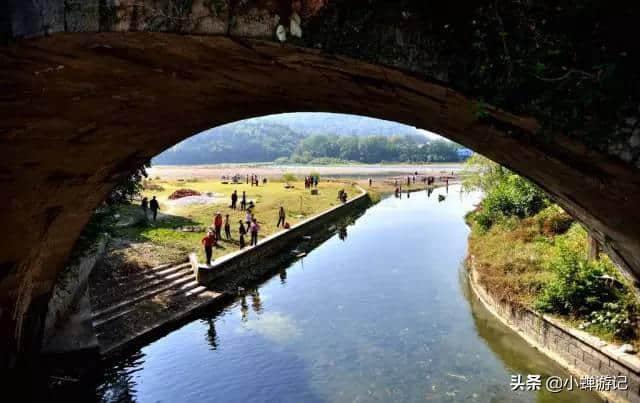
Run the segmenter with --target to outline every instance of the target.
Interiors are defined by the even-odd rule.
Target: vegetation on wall
[[[635,26],[640,7],[638,3],[615,3],[598,0],[529,1],[504,1],[484,0],[462,5],[452,2],[409,0],[394,2],[379,0],[336,0],[329,3],[306,27],[305,36],[308,45],[414,71],[443,82],[477,99],[480,105],[488,103],[518,114],[536,117],[543,125],[543,137],[552,142],[551,133],[568,134],[602,150],[607,150],[609,145],[622,141],[626,144],[631,134],[628,128],[617,130],[623,121],[639,116],[640,94],[640,44],[628,29]],[[638,161],[640,150],[635,149],[630,155],[623,155],[623,159]]]
[[[555,314],[583,329],[610,340],[635,340],[639,305],[630,286],[610,259],[602,253],[597,260],[590,259],[588,252],[588,236],[586,230],[557,205],[550,202],[543,192],[525,179],[514,174],[483,157],[474,157],[468,162],[467,177],[465,185],[466,189],[482,189],[486,196],[476,210],[468,214],[467,220],[472,228],[469,244],[470,253],[482,284],[493,293],[514,303],[524,305],[542,312]]]

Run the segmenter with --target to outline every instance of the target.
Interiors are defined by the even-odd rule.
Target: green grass
[[[571,219],[556,206],[552,206],[531,217],[523,219],[513,218],[503,219],[486,229],[474,222],[474,212],[467,215],[467,221],[472,228],[469,240],[469,254],[473,256],[474,266],[478,273],[481,284],[497,297],[535,310],[542,296],[557,278],[552,266],[563,250],[560,245],[574,252],[579,256],[587,258],[587,231],[578,223],[566,224]],[[612,330],[595,325],[586,327],[587,331],[605,340],[631,341],[617,337]],[[601,254],[599,264],[615,277],[626,284],[625,280],[605,254]],[[575,327],[589,320],[586,316],[578,314],[556,316],[571,326]]]
[[[245,220],[245,212],[239,209],[233,210],[229,207],[231,193],[237,189],[239,196],[238,207],[239,207],[242,191],[246,191],[248,201],[253,200],[255,204],[253,212],[261,227],[259,240],[283,229],[276,227],[279,206],[284,206],[286,214],[286,220],[292,225],[341,203],[337,199],[337,192],[343,188],[351,198],[359,194],[359,190],[351,184],[335,182],[320,182],[318,186],[318,195],[311,195],[310,190],[304,188],[304,183],[299,181],[289,183],[294,185],[294,189],[285,189],[282,181],[271,181],[266,184],[255,187],[245,184],[223,184],[219,181],[206,180],[176,181],[153,180],[149,183],[163,187],[161,191],[144,191],[143,195],[150,198],[155,195],[160,202],[160,212],[166,215],[157,221],[118,230],[118,235],[127,239],[143,242],[149,242],[169,248],[183,250],[185,254],[197,251],[200,259],[203,259],[203,251],[200,242],[205,232],[184,232],[177,230],[184,226],[200,226],[204,228],[211,226],[216,211],[230,215],[232,241],[223,240],[214,251],[214,258],[238,250],[238,220]],[[168,197],[174,190],[188,188],[204,193],[209,192],[222,195],[223,204],[176,206],[169,202]],[[136,205],[124,209],[140,209]],[[248,245],[250,237],[244,237]]]

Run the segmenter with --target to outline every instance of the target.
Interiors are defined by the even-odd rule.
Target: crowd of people
[[[229,213],[224,215],[218,210],[214,216],[212,221],[212,225],[207,229],[206,234],[201,240],[205,253],[207,266],[211,264],[213,254],[213,250],[223,238],[222,232],[224,229],[224,240],[229,241],[233,240]],[[246,241],[245,237],[249,236],[250,246],[257,246],[260,229],[260,224],[253,212],[255,205],[253,200],[247,201],[246,191],[243,191],[240,201],[240,209],[246,212],[244,221],[239,219],[238,226],[238,243],[240,250],[246,246]],[[141,199],[141,206],[145,218],[149,218],[148,211],[151,210],[151,215],[154,221],[157,219],[157,213],[159,209],[159,203],[154,195],[150,201],[146,196]],[[290,225],[286,220],[286,215],[284,207],[280,206],[278,213],[278,220],[275,227],[289,229]],[[237,204],[239,197],[236,189],[231,193],[231,204],[229,207],[233,210],[237,210]]]
[[[260,231],[260,223],[253,212],[255,205],[253,200],[247,201],[246,192],[243,190],[241,200],[236,189],[231,193],[231,205],[229,206],[232,210],[236,210],[238,199],[240,199],[240,209],[246,212],[244,220],[238,220],[238,243],[240,250],[246,247],[246,237],[249,237],[249,245],[253,246],[257,245]],[[222,231],[224,228],[224,240],[229,241],[233,241],[230,219],[230,214],[223,215],[218,210],[213,218],[212,226],[207,231],[206,237],[202,238],[201,242],[204,247],[207,265],[211,264],[213,252],[213,248],[217,246],[219,242],[223,240],[222,235]],[[278,220],[275,227],[289,229],[290,225],[286,220],[286,213],[284,207],[280,206],[278,212]],[[253,180],[256,178],[249,178]]]
[[[244,175],[238,174],[232,175],[222,175],[221,178],[222,181],[230,181],[235,184],[242,183],[243,179],[246,178],[246,184],[251,184],[251,186],[259,186],[260,181],[258,175],[254,174],[248,174]],[[262,178],[262,183],[265,184],[267,183],[267,178]]]
[[[217,246],[219,242],[223,240],[222,235],[222,231],[224,228],[224,240],[229,241],[233,240],[229,213],[223,217],[222,213],[217,212],[214,216],[212,226],[207,230],[207,234],[201,241],[205,251],[207,265],[211,264],[213,248]],[[238,243],[240,250],[246,247],[246,237],[249,236],[250,247],[257,245],[260,231],[260,224],[253,212],[251,208],[247,208],[244,221],[239,219],[238,224]],[[284,207],[280,207],[278,223],[278,228],[282,222],[282,226],[289,227],[285,220]]]
[[[200,241],[204,249],[207,265],[211,265],[213,258],[213,251],[222,241],[236,243],[241,250],[246,247],[247,237],[250,246],[257,246],[262,225],[254,214],[255,202],[249,199],[245,190],[240,195],[237,189],[230,194],[230,202],[228,206],[231,211],[241,210],[245,212],[244,218],[237,221],[237,241],[233,235],[231,214],[224,214],[217,210],[212,219],[211,225],[207,227],[206,234]],[[151,199],[143,197],[140,205],[146,219],[152,218],[155,222],[158,218],[158,213],[160,206],[155,195]],[[286,219],[286,212],[284,206],[279,206],[276,227],[287,229],[291,227]],[[304,178],[305,188],[317,188],[319,180],[318,175],[311,175]],[[246,175],[246,183],[258,187],[260,180],[257,175]],[[231,180],[235,183],[241,183],[243,177],[237,174],[232,176],[223,176],[222,180]],[[347,192],[343,189],[338,192],[338,199],[344,203],[348,200]],[[263,178],[262,182],[266,185],[267,179]]]
[[[316,175],[312,175],[310,176],[306,176],[304,179],[304,181],[305,189],[309,189],[313,187],[317,188],[319,179],[320,178]]]

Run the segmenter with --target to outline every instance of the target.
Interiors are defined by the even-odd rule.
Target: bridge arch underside
[[[607,251],[634,279],[640,275],[640,178],[634,170],[562,135],[539,136],[537,121],[487,107],[480,118],[472,101],[460,93],[408,73],[316,51],[255,40],[237,40],[221,36],[185,36],[155,33],[60,33],[48,37],[21,41],[0,49],[0,83],[9,90],[0,94],[0,185],[4,197],[0,207],[0,219],[6,232],[0,245],[0,339],[7,341],[3,354],[36,345],[50,291],[76,239],[95,208],[119,180],[153,156],[190,135],[221,124],[267,114],[302,111],[342,112],[393,120],[437,132],[507,166],[537,183],[595,234]]]

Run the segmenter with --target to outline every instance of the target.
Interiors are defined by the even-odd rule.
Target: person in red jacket
[[[215,215],[213,225],[214,223],[215,233],[216,239],[221,239],[221,230],[223,223],[223,219],[221,214],[218,210]]]
[[[214,245],[215,245],[217,240],[214,234],[211,230],[207,230],[207,234],[208,235],[203,238],[202,238],[201,242],[204,246],[206,258],[206,262],[209,266],[211,265],[212,253],[212,249]]]

